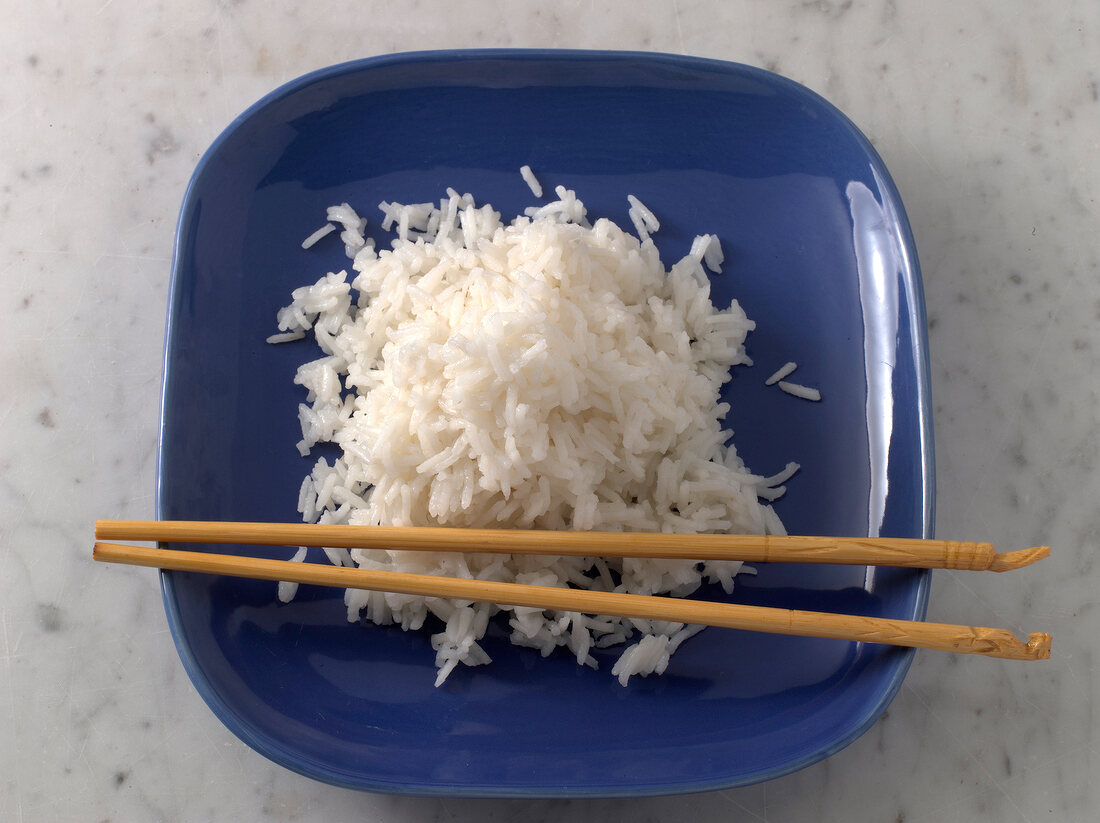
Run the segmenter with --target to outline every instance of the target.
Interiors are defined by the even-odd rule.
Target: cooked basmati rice
[[[543,195],[543,190],[541,185],[529,165],[523,165],[520,170],[522,178],[527,184],[536,198],[541,198]]]
[[[633,195],[628,195],[627,199],[630,206],[628,216],[632,223],[640,240],[645,241],[660,228],[660,223],[652,211]]]
[[[307,522],[627,531],[785,533],[777,515],[761,498],[776,498],[797,464],[769,479],[748,472],[720,423],[730,408],[718,398],[732,366],[749,363],[742,344],[753,325],[737,303],[716,311],[702,263],[720,264],[718,238],[706,234],[667,272],[647,234],[660,226],[654,214],[634,197],[629,204],[642,241],[603,218],[589,224],[583,203],[560,185],[557,199],[503,225],[497,212],[451,190],[438,205],[382,203],[383,228],[397,230],[390,249],[378,252],[361,236],[366,223],[346,204],[328,212],[340,224],[356,276],[332,273],[293,293],[294,302],[278,313],[279,339],[312,331],[325,356],[301,366],[295,379],[309,394],[299,409],[303,455],[319,442],[337,443],[343,454],[331,464],[320,458],[302,485],[298,508]],[[538,650],[544,656],[563,646],[582,664],[597,667],[592,651],[640,637],[619,658],[612,671],[624,685],[632,675],[663,672],[673,651],[700,627],[348,589],[345,596],[349,619],[419,630],[431,615],[443,624],[432,636],[440,685],[458,664],[473,666],[490,662],[480,643],[494,614],[505,613],[513,643]],[[740,563],[356,550],[329,559],[361,567],[553,586],[686,596],[708,581],[731,591]]]
[[[293,599],[297,592],[299,585],[297,582],[289,581],[283,581],[278,583],[277,588],[277,593],[278,599],[282,602],[288,602]],[[290,559],[293,562],[300,562],[304,561],[307,551],[307,547],[299,547],[295,553]]]
[[[796,370],[797,366],[795,362],[791,361],[786,363],[767,378],[764,385],[769,386],[773,385],[786,377]]]
[[[722,273],[721,265],[724,261],[724,254],[719,239],[716,235],[705,235],[710,239],[705,248],[703,261],[710,270],[715,273]]]
[[[780,380],[778,385],[781,390],[787,393],[800,398],[816,402],[821,400],[821,395],[818,389]]]
[[[307,250],[317,243],[321,239],[335,230],[335,226],[330,223],[326,223],[325,225],[314,232],[301,242],[301,248]]]

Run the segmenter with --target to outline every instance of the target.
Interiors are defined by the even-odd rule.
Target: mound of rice
[[[653,213],[632,196],[629,209],[642,241],[605,218],[591,223],[574,192],[557,187],[557,199],[505,224],[493,208],[450,190],[438,204],[381,203],[384,230],[396,230],[391,249],[378,251],[364,233],[366,222],[346,204],[329,209],[357,274],[332,273],[293,293],[293,303],[279,312],[277,342],[301,338],[310,330],[325,356],[301,366],[295,379],[309,394],[300,411],[303,456],[320,441],[338,444],[343,455],[331,465],[320,458],[302,485],[298,508],[306,522],[617,531],[784,533],[768,502],[779,495],[795,464],[769,479],[748,472],[720,424],[729,407],[717,399],[733,365],[749,363],[742,343],[753,325],[736,302],[719,311],[712,305],[704,263],[715,271],[723,260],[716,236],[701,235],[689,254],[666,271],[648,234],[659,227]],[[432,623],[439,686],[459,663],[472,666],[491,662],[479,644],[493,615],[505,611],[512,642],[547,654],[563,646],[582,664],[597,667],[591,650],[633,641],[611,670],[624,685],[632,674],[662,673],[675,649],[700,627],[392,594],[347,590],[348,619],[417,630]],[[686,596],[708,580],[730,592],[741,563],[325,549],[332,563],[379,569],[561,587]],[[293,584],[280,585],[281,599],[293,597]]]

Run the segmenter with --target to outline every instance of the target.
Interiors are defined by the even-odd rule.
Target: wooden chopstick
[[[1049,659],[1052,639],[1047,633],[1031,633],[1025,643],[1008,630],[681,599],[453,578],[204,553],[140,547],[96,541],[93,551],[94,559],[105,562],[269,580],[491,602],[498,604],[715,626],[752,631],[894,645],[1017,660]]]
[[[990,543],[902,538],[836,538],[832,537],[515,530],[223,522],[213,521],[100,521],[96,522],[95,537],[101,540],[117,540],[313,546],[337,548],[376,548],[464,552],[743,561],[895,566],[913,568],[1007,571],[1027,566],[1051,554],[1047,545],[998,554]]]

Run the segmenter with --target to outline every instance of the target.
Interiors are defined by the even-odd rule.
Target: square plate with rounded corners
[[[771,474],[793,459],[804,465],[776,508],[792,533],[931,537],[934,480],[924,305],[915,249],[900,199],[880,158],[852,123],[826,101],[794,82],[752,67],[701,59],[627,52],[475,51],[392,55],[334,66],[293,81],[265,97],[233,122],[202,158],[186,193],[178,230],[169,305],[156,512],[161,519],[294,521],[298,487],[314,459],[297,456],[295,366],[316,355],[312,342],[265,345],[291,290],[349,265],[335,234],[305,252],[299,242],[322,223],[326,206],[346,200],[372,221],[368,231],[381,241],[375,207],[384,198],[416,203],[439,198],[449,185],[512,216],[535,202],[517,169],[531,164],[548,194],[558,184],[575,189],[590,211],[628,226],[626,194],[635,194],[662,219],[657,241],[667,265],[686,252],[695,233],[718,233],[726,254],[725,273],[712,279],[716,305],[736,297],[759,326],[747,343],[756,366],[737,368],[727,389],[736,444],[752,470]],[[593,672],[561,652],[548,659],[509,645],[499,626],[486,641],[493,665],[459,670],[437,690],[428,633],[347,624],[340,591],[304,588],[292,604],[278,604],[273,583],[165,572],[162,587],[169,623],[184,666],[203,698],[227,727],[254,749],[287,768],[339,786],[382,792],[458,796],[618,796],[699,791],[749,784],[797,770],[836,752],[867,730],[893,698],[912,660],[911,650],[711,629],[685,643],[663,676],[617,684],[606,652]],[[926,611],[928,572],[772,564],[739,579],[734,601],[917,619]],[[788,359],[800,363],[791,380],[822,388],[821,403],[805,402],[762,383]]]

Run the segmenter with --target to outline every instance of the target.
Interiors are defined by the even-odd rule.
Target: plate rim
[[[318,82],[353,73],[403,64],[487,60],[570,62],[576,60],[641,63],[749,77],[784,88],[831,114],[867,155],[884,199],[890,199],[901,241],[898,249],[903,279],[914,299],[905,301],[915,363],[915,392],[918,421],[922,538],[933,537],[935,517],[935,466],[928,331],[923,282],[911,226],[894,181],[876,148],[850,118],[828,100],[799,82],[755,66],[711,58],[632,50],[532,49],[490,49],[413,50],[350,60],[313,70],[275,87],[232,119],[202,154],[185,188],[175,234],[167,300],[155,474],[154,505],[157,519],[164,519],[161,469],[165,453],[166,416],[174,305],[182,282],[180,250],[195,222],[194,210],[185,208],[192,202],[200,179],[223,145],[242,126],[262,110]],[[189,645],[175,598],[172,571],[160,571],[160,584],[167,622],[182,665],[200,697],[227,729],[245,744],[274,763],[306,777],[343,788],[411,796],[497,798],[619,798],[697,793],[747,786],[791,774],[832,756],[862,736],[880,717],[898,693],[915,656],[915,649],[898,650],[894,675],[878,701],[868,705],[849,731],[829,744],[774,768],[703,781],[578,787],[552,786],[443,785],[419,781],[399,782],[373,778],[318,764],[257,733],[212,689]],[[916,619],[922,619],[927,611],[932,575],[927,571],[918,576],[915,589]]]

